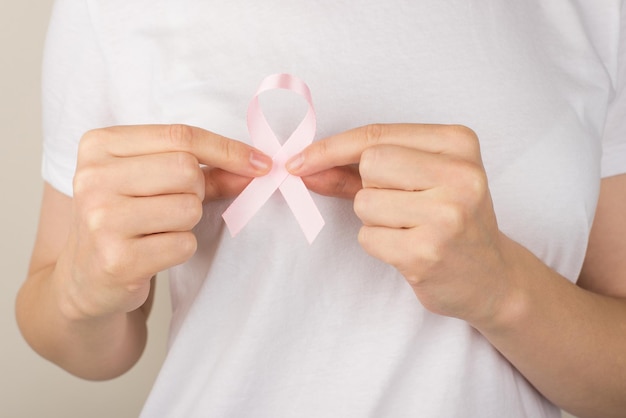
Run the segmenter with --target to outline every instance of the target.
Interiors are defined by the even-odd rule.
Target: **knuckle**
[[[103,148],[106,135],[106,128],[100,128],[87,131],[82,136],[79,141],[77,155],[77,159],[79,164],[84,161],[91,159],[93,155]]]
[[[365,214],[367,209],[370,205],[370,194],[368,189],[361,189],[356,193],[353,204],[353,209],[355,213],[359,218],[363,218]]]
[[[449,132],[450,131],[455,137],[459,137],[469,139],[473,139],[477,138],[477,136],[475,132],[470,128],[464,125],[458,124],[448,125]]]
[[[367,252],[370,253],[371,248],[370,245],[371,240],[370,239],[371,234],[370,232],[370,228],[364,226],[360,228],[357,239],[362,248]]]
[[[102,206],[98,206],[90,209],[83,216],[83,220],[84,224],[88,231],[92,234],[98,234],[103,231],[107,229],[108,210]]]
[[[97,184],[101,178],[100,172],[95,165],[82,165],[76,172],[73,179],[73,192],[75,196],[80,196],[85,194],[92,190],[96,190]]]
[[[460,163],[458,168],[459,172],[457,177],[461,187],[462,195],[471,200],[472,201],[478,201],[484,197],[488,192],[488,179],[485,170],[480,166],[474,163],[466,161],[465,163]]]
[[[172,144],[175,149],[186,151],[191,150],[192,146],[194,133],[193,129],[189,126],[184,124],[170,124],[168,131],[168,139]]]
[[[222,139],[222,148],[225,156],[228,161],[232,161],[238,158],[240,154],[238,151],[239,151],[236,146],[236,143],[232,141],[226,139]]]
[[[191,154],[186,152],[179,152],[175,154],[176,156],[176,164],[177,172],[181,180],[188,184],[195,183],[199,178],[199,174],[200,168],[198,160]]]
[[[460,204],[449,202],[440,205],[439,207],[438,216],[443,230],[455,233],[464,229],[467,217],[464,208]],[[431,250],[431,255],[434,255]]]
[[[421,243],[417,252],[413,254],[411,261],[412,266],[419,266],[422,272],[421,276],[425,275],[429,272],[434,271],[437,265],[439,265],[442,259],[442,251],[439,245],[435,243]]]
[[[136,294],[140,292],[143,293],[149,291],[149,286],[146,282],[147,278],[140,278],[133,280],[129,280],[124,286],[125,291],[130,294]]]
[[[204,171],[203,171],[201,167],[200,169],[196,171],[198,176],[196,182],[195,180],[195,185],[194,192],[201,202],[205,200],[206,194],[206,180]]]
[[[202,216],[203,212],[202,203],[200,199],[195,195],[190,194],[184,196],[180,206],[180,209],[186,219],[188,220],[190,228],[196,225],[200,220]]]
[[[418,256],[414,251],[406,260],[403,260],[402,264],[397,268],[405,278],[409,285],[413,286],[411,287],[417,286],[423,281],[424,277],[424,273],[423,271],[425,263],[423,257]]]
[[[128,253],[129,252],[122,248],[120,244],[108,240],[100,245],[99,256],[99,262],[101,270],[109,277],[121,277],[124,273],[128,271],[128,267],[130,266]]]
[[[358,236],[358,241],[362,248],[369,254],[392,266],[399,267],[404,260],[404,251],[392,251],[388,246],[383,244],[379,232],[378,234],[379,228],[363,225],[359,231]]]
[[[411,286],[419,286],[430,277],[436,273],[443,260],[443,249],[438,239],[424,239],[423,233],[409,233],[404,243],[407,250],[404,254],[398,256],[398,261],[397,268]]]
[[[376,162],[379,157],[379,151],[380,151],[378,147],[369,147],[364,150],[361,155],[359,166],[359,173],[364,180],[368,180],[370,178],[370,174],[373,169],[377,164]]]
[[[411,271],[409,272],[402,272],[403,275],[408,284],[412,287],[416,287],[421,283],[421,279],[420,276]]]
[[[470,173],[467,177],[467,184],[466,188],[471,192],[474,197],[480,198],[485,195],[488,191],[488,180],[485,171],[474,166]]]
[[[332,153],[330,148],[329,141],[319,141],[314,143],[310,148],[305,148],[302,152],[305,161],[309,160],[317,154],[318,158],[324,159],[328,155]],[[312,148],[315,149],[315,153],[310,152]]]
[[[100,143],[103,139],[104,135],[106,131],[106,128],[97,128],[99,129],[94,129],[86,131],[82,136],[79,142],[79,146],[88,148]]]
[[[448,125],[446,132],[456,148],[460,150],[469,157],[480,157],[480,145],[477,134],[470,128],[464,125]]]
[[[385,133],[385,124],[376,123],[374,124],[369,124],[364,127],[364,134],[366,142],[369,146],[375,145],[381,143]]]
[[[196,236],[191,232],[185,232],[178,235],[177,249],[178,247],[181,260],[182,262],[192,257],[195,253],[198,245]]]
[[[215,140],[217,141],[216,146],[218,151],[226,161],[235,161],[240,154],[235,142],[223,137],[219,137]]]

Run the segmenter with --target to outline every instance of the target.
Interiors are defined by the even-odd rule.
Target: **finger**
[[[429,153],[411,148],[393,145],[380,145],[366,149],[362,154],[359,168],[364,187],[381,188],[414,191],[430,189],[447,181],[454,165],[458,163],[456,158],[446,155]]]
[[[202,202],[196,194],[172,194],[158,196],[129,198],[121,199],[100,212],[96,211],[90,218],[90,229],[97,233],[101,231],[109,233],[113,230],[118,231],[127,237],[136,237],[158,233],[190,231],[200,220],[202,215]]]
[[[362,248],[370,255],[382,261],[395,267],[399,272],[405,276],[412,286],[420,271],[424,271],[440,261],[441,256],[440,251],[434,243],[436,231],[428,227],[422,227],[407,229],[401,229],[371,226],[364,226],[359,230],[358,241]]]
[[[252,178],[238,175],[221,169],[216,168],[204,167],[203,170],[205,181],[205,201],[224,199],[234,197],[240,194],[252,180]]]
[[[116,188],[115,192],[127,196],[153,196],[165,194],[190,193],[196,194],[202,200],[204,196],[204,176],[197,160],[192,154],[184,152],[169,152],[163,153],[130,157],[110,160],[101,168],[104,172],[94,173],[102,184],[109,184],[111,188]]]
[[[480,155],[477,137],[473,131],[466,127],[454,125],[400,124],[374,124],[350,130],[313,143],[301,153],[291,158],[286,165],[291,174],[302,176],[312,174],[332,167],[358,163],[364,150],[373,146],[386,144],[418,149],[429,153],[457,155],[464,158],[479,159]]]
[[[122,126],[99,129],[86,133],[81,140],[79,152],[86,159],[109,155],[117,157],[130,157],[134,156],[179,151],[188,152],[194,155],[200,163],[214,167],[218,167],[237,174],[252,177],[266,174],[271,168],[271,158],[260,151],[244,143],[195,127],[177,124],[178,125],[156,125]]]
[[[355,197],[354,204],[354,209],[355,213],[366,226],[376,226],[390,228],[412,228],[431,221],[432,219],[433,205],[428,202],[428,196],[429,192],[413,192],[393,190],[366,188],[358,192]]]
[[[408,258],[408,249],[413,247],[411,240],[410,229],[401,229],[373,226],[363,226],[359,232],[358,239],[359,243],[366,252],[372,256],[386,263],[394,266],[398,268],[406,263]]]
[[[127,264],[132,264],[136,276],[141,277],[150,277],[159,272],[184,262],[191,258],[196,251],[197,247],[197,241],[195,235],[191,232],[168,232],[148,235],[132,240],[128,249]],[[144,260],[144,263],[138,263],[137,260]]]
[[[336,197],[348,199],[353,199],[356,194],[362,187],[361,178],[357,166],[349,165],[348,166],[336,167],[308,176],[302,178],[307,188],[316,193],[326,196]]]

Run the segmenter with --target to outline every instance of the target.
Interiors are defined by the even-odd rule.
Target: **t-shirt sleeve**
[[[618,51],[618,64],[616,76],[615,93],[609,107],[605,126],[603,142],[602,169],[602,177],[607,177],[616,175],[626,173],[626,7],[623,7],[621,14],[620,37]]]
[[[57,0],[54,6],[47,37],[44,53],[42,84],[43,130],[43,150],[42,175],[45,181],[64,194],[72,196],[72,183],[75,170],[78,145],[81,137],[88,130],[110,125],[112,120],[109,106],[106,67],[92,25],[87,1]]]

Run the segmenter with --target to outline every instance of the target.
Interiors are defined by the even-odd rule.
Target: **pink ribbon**
[[[233,237],[237,235],[277,189],[281,192],[305,235],[308,242],[312,243],[324,225],[324,221],[309,192],[300,177],[290,175],[284,166],[288,159],[308,146],[313,140],[316,128],[316,118],[309,88],[301,79],[288,74],[276,74],[265,77],[249,104],[247,115],[248,130],[255,147],[273,158],[272,170],[266,176],[255,178],[224,212],[222,216]],[[304,97],[309,105],[307,112],[302,121],[282,146],[267,121],[260,107],[258,98],[261,93],[273,89],[284,89],[292,91]]]

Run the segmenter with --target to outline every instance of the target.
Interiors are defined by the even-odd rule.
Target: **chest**
[[[598,193],[601,132],[611,88],[612,65],[611,46],[616,35],[617,1],[603,3],[594,16],[602,22],[591,22],[583,8],[569,1],[515,3],[500,1],[398,1],[391,4],[380,2],[317,1],[304,3],[280,1],[251,3],[186,1],[152,1],[147,12],[141,1],[126,3],[126,8],[136,7],[132,23],[121,22],[111,2],[101,6],[115,25],[115,31],[101,21],[103,48],[112,74],[112,97],[120,123],[182,122],[195,125],[248,142],[245,120],[246,107],[260,80],[270,73],[291,72],[304,79],[311,88],[318,116],[318,138],[368,123],[454,123],[467,125],[478,133],[500,227],[566,275],[576,276],[576,260],[581,260]],[[297,106],[282,106],[286,122],[297,118]]]

